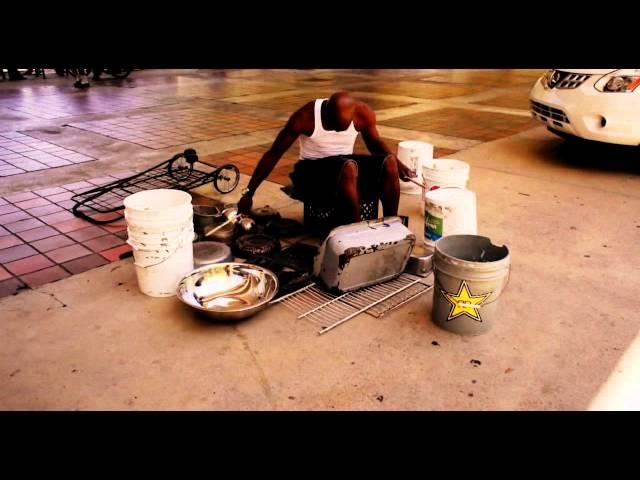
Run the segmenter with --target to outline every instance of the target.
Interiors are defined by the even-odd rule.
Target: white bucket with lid
[[[420,141],[403,141],[398,144],[398,151],[397,156],[398,160],[408,167],[416,172],[417,176],[415,180],[422,184],[422,176],[423,166],[430,164],[433,159],[433,154],[434,146],[428,143]],[[421,187],[411,182],[400,181],[400,187],[401,193],[417,195],[422,193]]]
[[[454,187],[446,187],[433,190],[426,193],[424,211],[425,217],[424,240],[425,248],[433,249],[436,241],[448,235],[460,234],[477,235],[477,228],[476,193],[464,188]]]
[[[180,280],[193,269],[193,209],[191,203],[191,196],[185,192],[167,189],[159,189],[139,192],[127,197],[124,202],[129,237],[127,241],[132,247],[139,288],[144,294],[155,297],[164,297],[173,296]]]

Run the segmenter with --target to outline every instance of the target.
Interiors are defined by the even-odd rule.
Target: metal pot
[[[193,212],[194,230],[198,233],[204,233],[205,229],[219,224],[221,213],[220,209],[218,207],[209,205],[193,205]]]
[[[203,232],[206,239],[225,243],[230,243],[234,238],[236,218],[238,216],[236,207],[231,206],[219,212],[219,214],[213,217],[212,224],[206,227]]]

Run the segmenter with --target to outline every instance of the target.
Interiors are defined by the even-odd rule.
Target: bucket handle
[[[460,306],[468,307],[476,309],[481,309],[479,308],[485,307],[497,301],[502,295],[507,288],[510,280],[511,268],[511,264],[508,269],[507,279],[506,280],[499,295],[490,302],[479,305],[464,304]],[[441,291],[445,291],[442,285],[437,279],[437,276],[434,275],[436,285]]]

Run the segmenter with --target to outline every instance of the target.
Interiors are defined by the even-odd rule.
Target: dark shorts
[[[300,160],[294,165],[294,169],[290,176],[293,186],[292,197],[302,201],[310,200],[314,201],[333,200],[337,195],[337,186],[340,174],[345,162],[352,160],[357,164],[358,172],[358,187],[360,196],[363,200],[378,198],[380,193],[383,163],[388,155],[368,155],[355,154],[349,155],[329,157],[311,160]]]

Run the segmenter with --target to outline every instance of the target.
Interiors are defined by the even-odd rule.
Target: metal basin
[[[279,284],[276,275],[269,270],[255,265],[230,262],[204,266],[195,270],[180,281],[177,290],[177,297],[183,302],[191,307],[204,313],[213,320],[228,322],[239,320],[252,316],[265,308],[278,292]]]

